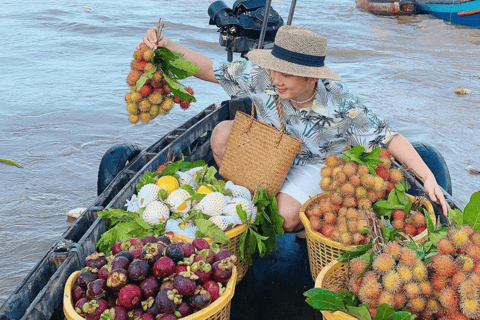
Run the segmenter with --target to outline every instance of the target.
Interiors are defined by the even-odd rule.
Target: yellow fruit
[[[197,189],[196,193],[204,194],[208,194],[212,192],[213,191],[209,188],[205,186],[201,186]]]
[[[173,191],[179,188],[179,184],[176,178],[172,176],[168,175],[160,178],[156,181],[156,184],[159,188],[167,191],[167,194],[169,194]]]

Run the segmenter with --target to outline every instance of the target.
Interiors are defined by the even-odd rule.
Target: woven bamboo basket
[[[345,245],[335,241],[313,230],[308,219],[305,214],[306,209],[315,201],[318,201],[327,194],[323,193],[314,197],[303,204],[300,210],[300,218],[306,230],[307,247],[309,258],[309,262],[312,279],[315,280],[322,269],[328,264],[336,259],[344,252],[353,248],[355,246],[349,245]],[[428,200],[424,199],[422,203],[425,207],[430,215],[434,224],[436,223],[436,220],[433,208],[431,204]],[[426,242],[428,239],[428,231],[425,230],[413,238],[415,242],[422,243]],[[412,203],[415,199],[415,196],[407,195],[408,200]]]
[[[230,319],[231,302],[232,296],[233,298],[236,283],[237,273],[237,269],[235,266],[232,271],[232,276],[226,286],[224,293],[211,304],[207,307],[188,316],[181,319],[185,320],[226,320]],[[81,316],[77,314],[73,306],[71,292],[76,280],[81,272],[77,271],[72,273],[67,280],[64,291],[63,304],[63,308],[66,319],[71,320],[86,320]]]
[[[347,271],[347,263],[342,263],[335,260],[326,265],[321,271],[318,275],[315,280],[315,288],[326,288],[328,284],[342,280]],[[330,311],[322,310],[321,312],[325,320],[356,320],[357,318],[340,311]]]
[[[225,244],[219,244],[220,248],[228,249],[229,250],[236,255],[238,259],[236,264],[238,275],[237,280],[238,284],[243,278],[248,270],[249,261],[241,262],[239,258],[240,254],[238,246],[240,239],[242,233],[246,231],[247,227],[247,224],[243,224],[225,232],[226,236],[231,240]],[[179,239],[185,242],[189,242],[193,239],[180,235],[176,235]],[[205,239],[210,245],[215,241],[211,238],[207,237]]]

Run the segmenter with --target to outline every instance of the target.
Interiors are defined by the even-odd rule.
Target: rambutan
[[[154,92],[148,96],[148,101],[155,105],[160,105],[163,100],[163,96],[159,93]]]
[[[348,231],[352,233],[353,234],[358,232],[358,228],[357,221],[355,220],[351,220],[347,222]],[[353,243],[353,239],[352,237],[352,241]]]
[[[329,189],[329,187],[331,182],[331,178],[329,177],[325,177],[321,179],[320,184],[320,188],[324,191],[328,191]]]
[[[391,154],[389,150],[385,148],[381,148],[379,157],[382,158],[390,158],[391,156]]]
[[[419,233],[417,233],[417,229],[413,226],[413,224],[406,223],[404,227],[404,232],[408,235],[415,236]]]
[[[421,296],[416,296],[418,297],[413,298],[408,301],[407,306],[412,312],[417,313],[423,311],[426,305],[426,299]]]
[[[167,95],[171,93],[171,90],[168,84],[165,84],[163,87],[164,93]]]
[[[139,92],[144,96],[142,97],[147,97],[149,95],[153,92],[153,90],[151,86],[147,84],[145,84],[140,88]]]
[[[426,303],[425,307],[425,311],[430,314],[432,314],[437,313],[440,307],[439,301],[433,298],[429,298]]]
[[[350,220],[356,219],[354,220],[358,219],[358,211],[354,208],[348,208],[346,212],[346,218],[348,219],[352,219]]]
[[[164,98],[164,100],[160,106],[161,109],[168,112],[169,111],[172,109],[173,105],[173,100],[172,102],[171,98]]]
[[[142,97],[141,93],[134,91],[132,91],[130,96],[131,102],[139,103],[143,98],[143,95]]]
[[[143,53],[143,59],[149,61],[153,58],[154,54],[153,50],[149,49],[146,49]]]
[[[139,70],[137,71],[143,72],[145,67],[148,63],[148,61],[142,60],[131,61],[131,68],[134,69]]]
[[[150,72],[154,67],[154,65],[153,64],[149,62],[144,68],[144,72]]]
[[[354,233],[353,236],[353,242],[355,245],[359,245],[362,244],[363,240],[364,240],[364,236],[360,233]]]
[[[343,196],[339,192],[333,191],[330,195],[330,199],[333,204],[342,204],[343,202]]]
[[[368,174],[362,175],[360,176],[361,184],[367,188],[368,189],[373,188],[373,187],[375,183],[375,178],[373,175],[366,173]]]
[[[396,271],[397,269],[397,272],[400,276],[401,277],[403,282],[406,283],[411,281],[413,277],[412,271],[411,270],[409,266],[403,265],[398,265]]]
[[[470,225],[466,224],[465,224],[460,227],[460,230],[464,231],[467,235],[469,238],[475,231]]]
[[[138,122],[139,120],[139,116],[137,115],[131,114],[130,113],[129,118],[130,123],[134,124]]]
[[[428,296],[432,294],[433,292],[433,287],[431,283],[432,282],[427,281],[423,281],[419,283],[419,285],[420,289],[423,296]]]
[[[392,256],[389,255],[385,253],[382,253],[375,258],[372,265],[374,270],[378,273],[380,274],[384,274],[395,266],[395,261]]]
[[[367,198],[361,198],[363,199],[358,199],[358,202],[357,207],[360,209],[365,209],[363,210],[371,209],[372,207],[372,202]]]
[[[432,267],[436,273],[437,274],[441,276],[448,277],[452,276],[454,274],[455,270],[455,264],[451,256],[447,255],[438,254],[432,258]]]
[[[480,287],[480,275],[476,274],[477,273],[474,273],[470,274],[470,280],[474,281],[477,285],[478,286]]]
[[[143,50],[139,49],[138,49],[136,50],[135,50],[133,54],[133,58],[136,60],[140,60],[143,59]]]
[[[149,112],[152,118],[152,119],[156,117],[158,115],[159,107],[158,105],[151,105]]]
[[[334,229],[331,235],[330,234],[330,239],[334,240],[332,241],[338,241],[336,242],[340,241],[340,238],[342,233],[338,228],[334,228]]]
[[[379,159],[381,162],[377,165],[380,167],[386,168],[390,168],[392,164],[392,160],[391,162],[390,158],[380,157]]]
[[[408,282],[403,285],[403,290],[408,299],[412,299],[419,296],[422,293],[418,284],[414,282]]]
[[[360,186],[361,181],[360,180],[360,176],[356,174],[351,176],[350,176],[348,180],[354,187],[356,187]]]
[[[414,227],[417,228],[426,225],[426,221],[425,217],[422,213],[418,212],[413,212],[415,213],[411,214],[409,218]]]
[[[133,92],[134,91],[129,91],[131,92],[127,92],[124,97],[126,102],[128,103],[133,102],[131,96]]]
[[[438,253],[448,255],[452,255],[456,253],[456,250],[454,246],[448,239],[449,238],[443,238],[439,240],[437,244],[437,249]]]
[[[451,283],[454,288],[459,286],[463,281],[467,280],[467,277],[465,273],[457,270],[452,277],[451,282]]]
[[[347,176],[342,172],[344,171],[337,171],[339,172],[334,172],[334,176],[333,176],[336,181],[340,184],[344,184],[347,180]]]
[[[389,176],[389,172],[388,172],[387,168],[379,166],[381,167],[375,167],[375,171],[379,177],[380,177],[384,180],[387,180]]]
[[[139,113],[138,105],[136,103],[132,102],[131,102],[127,104],[126,109],[129,114],[131,114],[135,115]]]
[[[138,70],[134,69],[132,69],[129,73],[127,77],[126,81],[129,86],[134,86],[138,80],[140,78],[141,74]]]
[[[355,194],[355,189],[352,184],[351,184],[347,182],[342,185],[341,190],[342,193],[345,197],[352,196]]]
[[[480,231],[476,231],[469,237],[470,239],[470,241],[477,245],[480,245]]]
[[[319,207],[323,214],[324,214],[328,212],[332,212],[332,206],[330,200],[327,198],[323,198],[320,200]]]
[[[462,312],[465,316],[471,319],[477,319],[480,315],[480,301],[477,299],[463,299],[460,305]]]
[[[351,177],[351,176],[356,174],[357,172],[357,166],[355,162],[350,162],[352,161],[345,163],[344,168],[343,166],[343,171],[347,177]]]
[[[348,232],[347,232],[340,234],[340,242],[344,244],[345,245],[351,245],[353,242],[353,238],[352,233]]]
[[[473,259],[474,261],[479,262],[480,260],[480,245],[479,245],[472,243],[470,244],[469,244],[466,251],[466,255]]]
[[[475,265],[475,263],[473,259],[468,256],[464,255],[460,255],[456,258],[455,262],[457,266],[461,271],[465,272],[469,272],[473,270]]]
[[[422,261],[418,260],[416,264],[414,265],[412,271],[414,281],[421,282],[427,278],[428,274],[427,268],[426,267]]]
[[[352,292],[354,295],[358,295],[360,287],[361,281],[361,279],[355,277],[351,277],[348,282],[347,285],[348,290]]]
[[[324,177],[331,177],[332,175],[332,167],[326,166],[321,169],[321,176]]]
[[[465,280],[458,286],[458,290],[460,294],[462,299],[478,299],[479,289],[479,288],[475,282],[471,280]]]
[[[436,291],[440,291],[447,287],[450,283],[450,279],[446,277],[440,275],[436,275],[432,277],[432,284],[434,288]]]
[[[466,232],[458,228],[449,228],[448,235],[448,237],[454,246],[458,249],[467,246],[469,242],[469,238]]]
[[[309,219],[310,225],[313,230],[318,232],[320,230],[321,226],[321,221],[319,217],[315,216],[311,216]]]
[[[378,177],[374,177],[374,183],[372,187],[373,190],[376,191],[385,191],[388,186],[384,184],[386,183],[385,182],[381,177],[377,176]]]
[[[366,261],[359,258],[355,259],[350,262],[350,270],[353,275],[357,277],[358,277],[363,274],[365,270],[369,267],[369,265]]]
[[[402,293],[400,292],[396,292],[393,299],[392,306],[395,310],[398,310],[404,307],[407,300],[406,296]]]
[[[383,285],[385,289],[386,290],[392,293],[393,293],[397,292],[400,288],[402,284],[402,279],[398,273],[394,270],[389,270],[383,277]]]
[[[455,309],[457,306],[458,308],[459,300],[459,296],[457,292],[454,288],[448,286],[442,290],[440,294],[439,300],[442,306],[448,309],[453,308],[451,309]]]
[[[357,205],[357,201],[355,197],[351,196],[347,197],[345,197],[343,201],[343,206],[350,208],[352,207],[356,207]]]
[[[389,193],[390,193],[391,190],[395,188],[395,185],[390,181],[389,180],[388,185],[386,192]]]
[[[151,120],[152,120],[152,119],[151,115],[147,112],[143,112],[139,114],[139,117],[142,122],[147,123]]]
[[[395,184],[403,180],[403,175],[400,169],[397,169],[395,168],[390,170],[389,175],[390,181],[391,181]]]
[[[194,90],[190,87],[185,87],[185,89],[190,95],[194,95]]]
[[[357,169],[357,173],[360,177],[369,173],[369,168],[365,165],[359,165]]]
[[[151,105],[151,103],[146,99],[144,99],[138,104],[138,108],[140,111],[141,112],[149,112]]]
[[[332,225],[328,224],[324,223],[326,224],[322,224],[320,231],[324,236],[330,238],[334,230],[334,227]]]
[[[152,75],[152,79],[150,80],[154,81],[157,81],[161,83],[161,79],[163,78],[163,72],[160,70],[155,71]]]
[[[333,225],[335,222],[337,218],[337,217],[334,213],[330,212],[326,212],[325,214],[324,212],[324,216],[323,218],[326,223],[331,224]]]
[[[190,105],[190,101],[182,101],[180,104],[180,108],[184,110],[188,109]]]
[[[380,305],[383,303],[388,303],[386,304],[392,305],[393,304],[394,296],[391,292],[385,291],[381,291],[377,299],[378,299],[378,304]]]
[[[405,226],[405,222],[402,220],[401,220],[396,219],[391,222],[393,228],[398,230],[403,231],[403,230]]]
[[[346,214],[348,210],[349,209],[345,207],[341,207],[338,211],[338,216],[339,218],[342,217],[346,218]]]
[[[325,160],[325,164],[330,167],[335,167],[338,163],[339,158],[335,155],[334,154],[330,154],[326,156]]]
[[[407,247],[403,247],[401,251],[400,257],[399,260],[400,263],[409,266],[414,266],[418,257],[416,252],[412,249]]]
[[[373,203],[377,201],[378,200],[375,191],[371,190],[372,189],[367,189],[367,199],[368,199]]]
[[[384,252],[392,256],[396,261],[400,258],[402,247],[398,242],[389,241],[385,246],[384,251]]]
[[[367,190],[366,188],[362,186],[359,186],[355,188],[355,197],[356,195],[357,199],[361,199],[366,198],[367,194]]]
[[[359,296],[362,301],[374,298],[376,299],[381,291],[382,290],[381,286],[375,278],[369,278],[365,277],[362,282],[359,292]]]
[[[405,220],[406,216],[404,210],[400,209],[394,209],[392,212],[392,218],[394,219],[401,220]]]

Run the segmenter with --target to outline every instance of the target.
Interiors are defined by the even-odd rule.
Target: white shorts
[[[312,197],[322,192],[320,185],[321,177],[320,170],[325,165],[321,164],[315,165],[305,165],[301,166],[297,165],[293,165],[290,169],[284,182],[279,192],[287,194],[302,204],[303,204]]]

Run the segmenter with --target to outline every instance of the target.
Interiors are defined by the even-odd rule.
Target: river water
[[[29,271],[67,228],[66,212],[77,207],[87,207],[95,200],[98,166],[104,152],[115,143],[132,142],[144,148],[208,105],[229,98],[220,87],[192,78],[182,82],[194,88],[198,102],[185,111],[177,107],[167,116],[158,118],[146,125],[132,125],[128,122],[123,97],[128,90],[125,80],[135,47],[141,40],[147,28],[154,26],[160,16],[166,21],[165,34],[177,42],[204,53],[213,59],[226,60],[226,52],[219,45],[216,27],[208,25],[207,8],[213,1],[180,0],[90,1],[0,0],[0,157],[16,160],[23,168],[0,164],[0,306]],[[480,168],[480,30],[451,25],[429,16],[399,17],[381,17],[359,10],[353,0],[300,0],[297,4],[293,25],[303,26],[326,36],[330,42],[326,63],[342,77],[344,82],[376,112],[410,140],[431,144],[441,152],[449,167],[453,183],[453,194],[459,205],[464,206],[472,193],[480,188],[480,176],[467,173],[467,167]],[[286,21],[290,6],[289,0],[274,0],[272,6]],[[472,95],[456,96],[453,90],[460,85],[472,90]],[[224,0],[230,7],[234,0]]]

